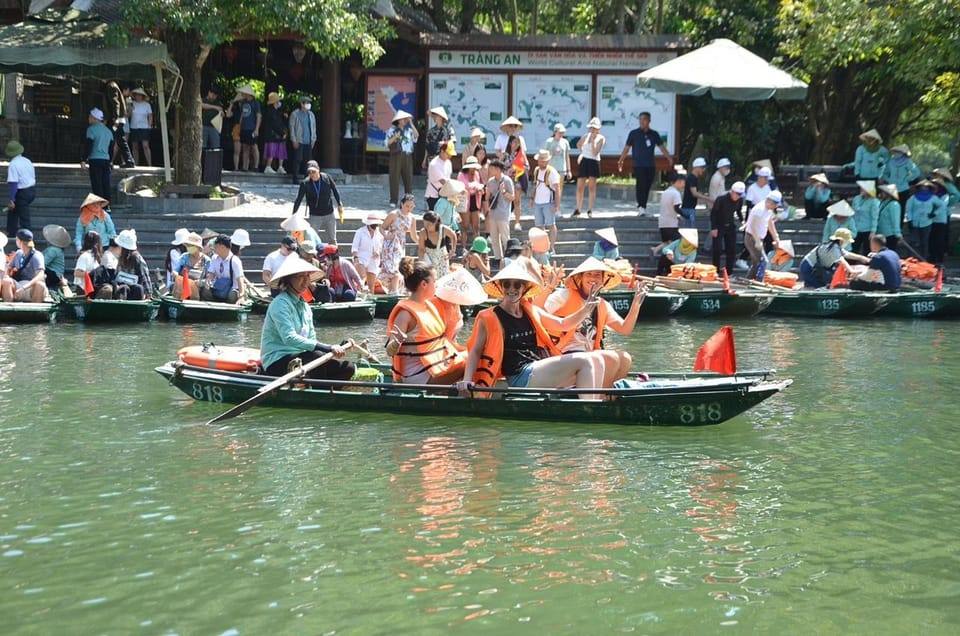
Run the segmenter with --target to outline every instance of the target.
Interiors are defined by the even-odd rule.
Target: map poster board
[[[430,73],[428,85],[428,109],[438,106],[444,107],[451,118],[450,122],[455,130],[458,150],[469,142],[470,129],[476,125],[486,132],[488,145],[492,145],[501,123],[508,115],[508,76],[504,74],[460,73]]]
[[[513,94],[513,104],[512,113],[525,124],[523,133],[528,145],[528,151],[535,152],[553,133],[555,123],[563,123],[572,139],[586,133],[586,126],[593,114],[592,76],[588,75],[550,75],[517,73],[512,76]]]
[[[391,127],[393,118],[399,109],[412,114],[416,118],[417,112],[416,93],[417,77],[402,75],[367,75],[366,96],[366,151],[387,153],[385,142],[387,130]]]
[[[601,119],[604,135],[608,138],[604,148],[617,153],[624,147],[629,131],[638,126],[639,113],[645,111],[651,113],[651,128],[659,132],[668,151],[674,154],[675,130],[677,115],[675,94],[636,88],[636,74],[629,75],[598,75],[597,80],[597,116]]]

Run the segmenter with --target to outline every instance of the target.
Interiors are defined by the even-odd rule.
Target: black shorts
[[[149,141],[150,137],[150,129],[131,129],[130,133],[128,138],[129,142],[134,143],[145,141]]]
[[[251,145],[256,143],[256,138],[255,138],[253,130],[240,130],[240,143],[247,145]]]
[[[679,228],[659,228],[660,236],[662,242],[671,242],[676,240],[680,238]]]
[[[580,161],[579,166],[578,178],[600,177],[600,161],[595,159],[582,158]]]

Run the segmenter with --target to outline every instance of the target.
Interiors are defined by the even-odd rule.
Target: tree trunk
[[[459,32],[463,34],[474,32],[474,25],[477,9],[477,0],[463,0],[461,4],[461,12],[459,28]]]
[[[614,0],[614,13],[616,22],[615,29],[616,34],[621,35],[625,34],[625,27],[626,13],[625,0]]]
[[[511,0],[511,13],[512,35],[517,36],[520,34],[519,27],[519,19],[518,0]]]
[[[438,31],[442,32],[446,32],[448,31],[445,13],[444,12],[444,4],[443,0],[432,0],[432,9],[431,14]]]
[[[650,0],[640,0],[636,14],[634,18],[633,33],[638,34],[643,33],[645,30],[644,26],[647,12],[650,4]]]
[[[166,34],[166,41],[171,57],[179,67],[183,81],[179,101],[175,106],[179,111],[181,125],[177,142],[178,156],[176,162],[178,169],[175,176],[176,183],[184,185],[199,185],[201,181],[202,130],[201,107],[201,70],[210,50],[203,42],[201,34],[195,31],[180,31],[168,30]]]
[[[532,0],[531,14],[530,35],[536,35],[538,28],[538,18],[539,4],[538,0]]]

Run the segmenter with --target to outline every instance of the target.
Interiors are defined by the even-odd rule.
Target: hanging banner
[[[416,89],[417,81],[416,76],[392,75],[368,75],[366,81],[367,85],[366,116],[366,151],[387,153],[385,142],[387,130],[391,127],[396,111],[403,110],[417,117]]]

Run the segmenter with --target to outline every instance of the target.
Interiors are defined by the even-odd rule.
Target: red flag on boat
[[[89,296],[96,292],[89,272],[84,272],[84,296]]]
[[[181,300],[189,300],[191,295],[191,289],[189,277],[189,269],[186,267],[184,267],[181,274],[182,289],[181,292]]]
[[[305,288],[303,292],[301,292],[300,297],[308,303],[313,303],[315,299],[312,293],[309,288]]]
[[[845,264],[843,260],[839,261],[830,283],[829,288],[832,289],[842,286],[847,286],[847,273]]]
[[[699,350],[693,371],[712,371],[724,375],[732,375],[736,373],[736,357],[733,330],[731,326],[722,326],[714,335],[709,338]]]
[[[943,278],[943,267],[939,267],[936,281],[933,290],[935,292],[939,292],[942,290]]]

